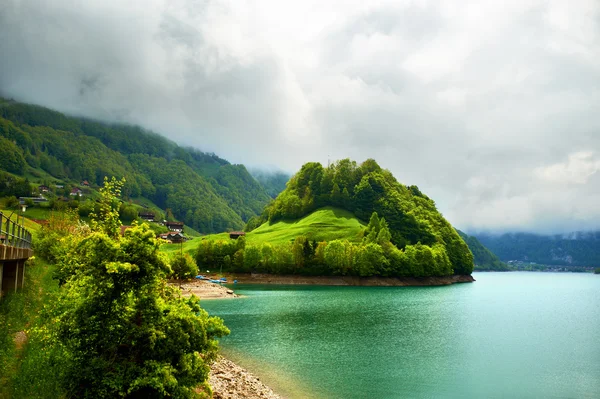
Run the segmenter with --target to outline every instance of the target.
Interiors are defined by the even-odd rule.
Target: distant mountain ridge
[[[251,176],[243,165],[233,165],[212,153],[205,153],[195,149],[182,147],[162,136],[137,126],[104,123],[87,119],[71,117],[43,107],[0,99],[0,170],[37,181],[57,182],[86,180],[95,185],[101,185],[105,176],[125,177],[127,181],[123,192],[127,198],[146,197],[164,209],[169,207],[176,217],[197,230],[207,233],[242,228],[249,218],[260,213],[271,198],[263,186]],[[5,186],[13,177],[4,174]]]
[[[486,233],[474,234],[479,241],[497,255],[501,260],[506,261],[512,260],[532,262],[551,265],[594,266],[600,266],[600,231],[594,232],[575,232],[566,234],[546,235],[541,235],[529,233],[509,233],[498,235]]]

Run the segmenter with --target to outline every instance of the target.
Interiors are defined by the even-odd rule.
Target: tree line
[[[235,240],[201,240],[197,250],[197,262],[201,270],[207,268],[216,268],[232,272],[311,275],[321,275],[407,277],[423,277],[452,275],[454,271],[444,246],[438,243],[429,246],[419,243],[399,249],[391,243],[391,234],[385,218],[380,218],[374,211],[359,243],[346,240],[334,240],[327,242],[310,241],[304,236],[299,236],[289,243],[279,244],[263,243],[259,245],[249,245],[243,236]]]

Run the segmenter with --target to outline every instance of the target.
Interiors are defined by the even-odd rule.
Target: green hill
[[[180,146],[159,135],[136,126],[103,123],[86,119],[70,117],[42,107],[0,99],[0,196],[29,196],[29,183],[64,186],[57,195],[68,195],[71,188],[86,179],[93,188],[102,185],[105,176],[125,177],[127,182],[122,192],[126,200],[146,198],[163,210],[169,208],[175,217],[195,229],[205,233],[242,228],[248,219],[260,213],[271,198],[261,184],[251,176],[243,165],[233,165],[215,155]]]
[[[476,237],[468,235],[460,230],[456,230],[467,244],[473,255],[475,265],[474,270],[487,271],[509,271],[510,269],[507,264],[501,261],[498,257],[482,244]]]
[[[466,243],[436,209],[435,203],[415,186],[405,186],[397,182],[390,172],[382,169],[371,159],[359,165],[346,159],[325,168],[318,163],[307,163],[288,182],[284,191],[266,207],[261,216],[253,218],[246,225],[246,238],[230,240],[226,234],[216,235],[198,242],[197,260],[202,269],[218,267],[224,270],[248,272],[336,275],[419,277],[471,274],[473,267],[473,257]],[[367,226],[359,220],[369,220]]]

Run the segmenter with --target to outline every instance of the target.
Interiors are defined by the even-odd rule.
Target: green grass
[[[24,226],[29,232],[34,233],[40,230],[41,229],[41,225],[30,220],[28,217],[32,217],[27,214],[25,217],[24,222]],[[10,215],[11,220],[15,221],[16,223],[17,219],[17,211],[8,210],[1,210],[5,217],[9,217]],[[22,220],[19,212],[19,223]]]
[[[350,212],[336,208],[328,207],[322,208],[299,220],[295,221],[282,221],[272,224],[266,223],[246,235],[246,239],[248,244],[260,244],[265,242],[276,243],[288,242],[301,235],[306,236],[309,240],[322,241],[331,241],[337,239],[347,239],[350,241],[358,241],[360,232],[366,225],[360,221]]]
[[[306,236],[309,240],[322,241],[331,241],[337,239],[346,239],[350,241],[360,241],[360,233],[366,224],[359,220],[350,212],[341,209],[330,207],[326,207],[318,210],[303,218],[296,221],[282,221],[271,224],[265,223],[245,236],[247,244],[258,245],[267,242],[273,244],[277,244],[289,242],[301,235]],[[194,250],[202,239],[217,240],[229,240],[229,233],[220,233],[205,236],[199,239],[186,243],[188,252]]]
[[[202,239],[197,237],[189,240],[182,244],[164,244],[160,247],[160,251],[167,254],[171,256],[172,255],[178,253],[183,250],[184,253],[188,253],[194,257],[194,252],[200,241]]]
[[[55,373],[53,369],[44,358],[46,349],[41,341],[35,338],[31,331],[45,322],[42,310],[45,304],[50,303],[59,290],[57,281],[52,279],[53,266],[47,264],[37,258],[33,263],[29,263],[25,270],[25,281],[24,288],[16,292],[10,293],[0,300],[0,398],[23,398],[60,397],[59,387],[57,386]],[[20,352],[15,346],[13,338],[18,331],[25,331],[30,338]]]

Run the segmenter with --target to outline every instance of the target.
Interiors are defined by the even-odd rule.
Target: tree
[[[198,274],[198,267],[196,263],[192,257],[188,253],[181,254],[177,253],[171,261],[171,267],[172,273],[169,275],[173,278],[182,279],[188,279],[193,277]]]
[[[125,183],[125,177],[119,181],[113,176],[110,181],[106,176],[104,179],[104,186],[99,190],[101,197],[98,212],[90,213],[91,223],[92,230],[98,230],[103,232],[113,239],[117,237],[119,233],[121,224],[119,217],[120,200],[119,199],[121,189]]]
[[[127,229],[124,238],[114,234],[114,220],[118,215],[113,206],[116,202],[112,194],[116,192],[114,180],[106,181],[102,196],[102,211],[109,219],[96,219],[93,224],[94,231],[83,234],[72,234],[65,243],[66,254],[58,259],[60,269],[72,270],[51,313],[52,322],[45,327],[49,346],[63,348],[65,364],[59,375],[67,397],[89,398],[106,397],[172,397],[183,398],[208,397],[210,390],[206,384],[210,362],[215,359],[217,352],[216,338],[230,333],[219,318],[211,317],[201,308],[196,297],[185,299],[173,288],[167,285],[165,277],[172,272],[163,254],[159,252],[160,243],[146,224]],[[197,386],[205,386],[204,393],[195,391]]]

